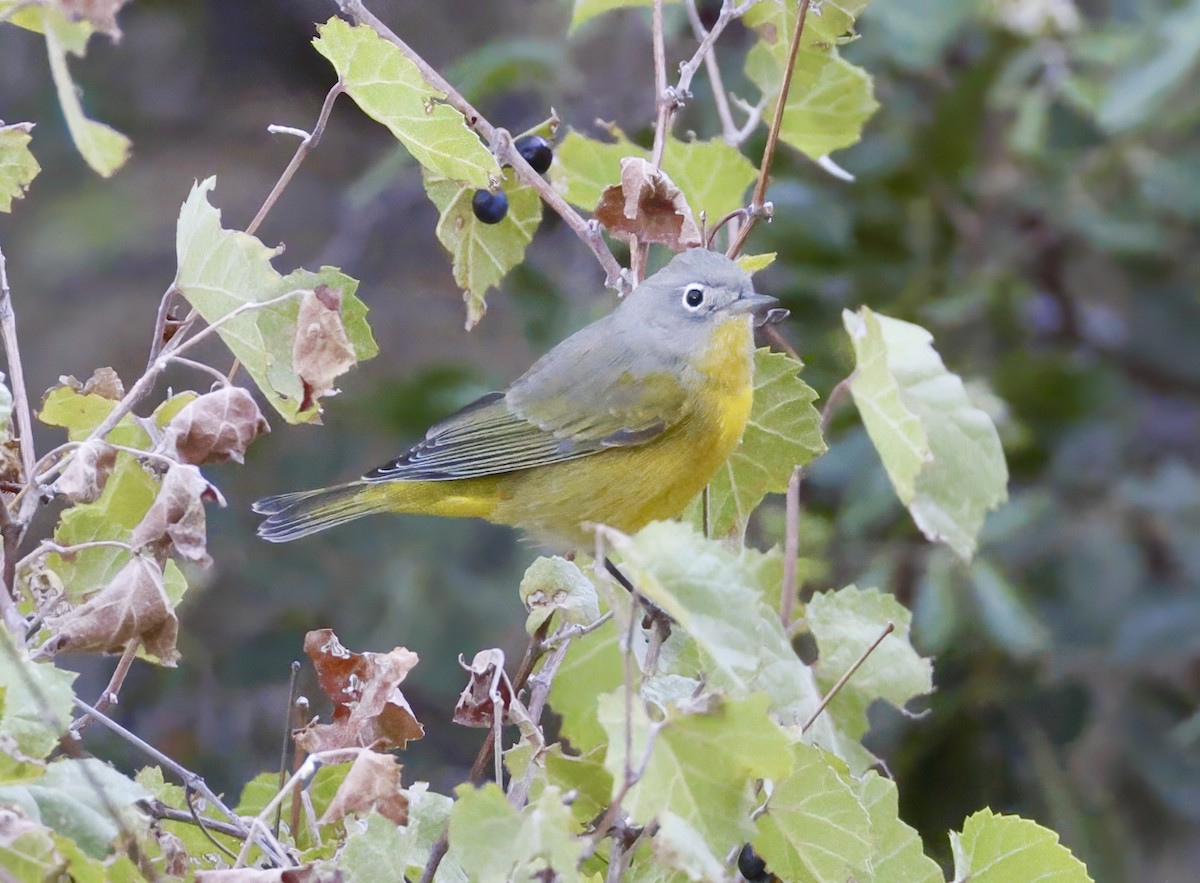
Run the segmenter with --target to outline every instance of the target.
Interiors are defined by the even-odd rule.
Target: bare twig
[[[786,494],[786,520],[784,554],[784,571],[781,590],[780,609],[780,619],[786,632],[792,620],[797,593],[797,569],[799,550],[800,516],[800,491],[803,467],[795,466],[790,477]]]
[[[251,222],[244,231],[253,236],[282,193],[309,152],[316,148],[325,129],[335,101],[345,90],[343,82],[339,79],[326,95],[316,123],[311,134],[300,130],[274,126],[273,130],[277,132],[286,131],[301,137],[300,143],[285,169]]]
[[[888,622],[879,636],[864,651],[856,661],[833,686],[808,721],[803,725],[801,732],[806,733],[832,700],[886,637],[894,631],[895,627],[893,622]]]
[[[170,806],[155,798],[151,798],[139,804],[144,807],[151,818],[196,824],[197,820],[193,813]],[[232,824],[215,819],[207,818],[199,826],[240,840],[244,838],[244,833]],[[218,846],[232,858],[236,858],[236,855],[217,842]]]
[[[94,540],[65,546],[50,540],[44,540],[39,546],[17,562],[16,567],[18,571],[26,569],[39,559],[50,554],[56,554],[68,558],[84,550],[96,548],[117,548],[130,552],[135,551],[133,546],[127,542],[115,540]]]
[[[8,280],[4,253],[0,249],[0,332],[3,342],[13,398],[13,414],[16,420],[22,464],[26,480],[30,479],[36,459],[33,444],[31,415],[17,338],[15,317]]]
[[[192,369],[205,374],[211,377],[222,387],[228,387],[231,382],[231,378],[215,368],[201,362],[173,355],[169,358],[171,363]]]
[[[193,823],[198,827],[208,840],[229,858],[236,859],[236,854],[218,841],[209,830],[210,825],[203,818],[195,805],[195,792],[190,788],[185,788],[185,800]]]
[[[733,141],[737,128],[733,120],[728,99],[716,55],[713,50],[703,53],[704,62],[718,116],[722,127],[722,135],[727,144],[735,145],[741,142]],[[711,32],[705,28],[700,18],[696,0],[685,0],[685,7],[693,34],[702,45],[711,37]],[[681,83],[687,64],[681,67]]]
[[[586,635],[602,626],[613,618],[613,611],[610,610],[592,622],[585,625],[578,625],[562,628],[540,645],[539,651],[543,653],[552,651],[561,644]]]
[[[678,100],[678,96],[667,91],[663,13],[664,0],[654,0],[652,15],[652,36],[655,85],[655,97],[656,121],[652,153],[650,163],[657,167],[661,166],[667,136]]]
[[[296,696],[298,676],[301,666],[299,660],[293,660],[290,667],[289,687],[285,718],[281,742],[278,788],[282,790],[286,783],[286,773],[288,750],[291,740],[291,723]],[[277,811],[272,830],[273,835],[278,837],[281,820],[282,804]]]
[[[852,376],[841,381],[832,388],[821,413],[820,429],[823,436],[827,434],[835,412],[849,390]]]
[[[166,327],[170,317],[171,305],[176,295],[181,292],[173,283],[161,297],[156,317],[156,321],[147,363],[147,371],[152,366],[167,341]]]
[[[203,778],[189,770],[101,712],[75,697],[74,704],[105,727],[150,757],[163,767],[169,770],[189,788],[199,793],[230,820],[240,830],[242,839],[249,838],[251,831],[246,829],[240,817],[225,805],[223,801],[208,787]],[[268,856],[279,866],[289,866],[294,864],[282,846],[269,835],[269,831],[264,831],[264,836],[260,845]]]
[[[750,217],[729,248],[726,255],[732,258],[738,255],[758,217],[769,216],[769,205],[765,200],[771,168],[778,140],[793,74],[809,7],[811,0],[800,0],[796,23],[791,39],[782,81],[761,164],[759,176],[749,205]]]
[[[108,684],[97,700],[95,705],[96,711],[105,712],[112,705],[117,703],[120,690],[141,645],[141,638],[135,637],[129,642],[121,656]],[[93,718],[85,714],[73,722],[70,728],[71,735],[76,738]]]
[[[540,727],[540,721],[555,676],[563,661],[573,639],[587,632],[579,630],[579,626],[562,626],[550,640],[558,640],[558,644],[539,672],[529,679],[530,695],[527,709],[530,720],[535,727]],[[515,780],[510,788],[508,798],[512,806],[518,809],[524,806],[527,801],[536,768],[536,753],[530,759],[524,774],[520,780]],[[611,613],[589,625],[592,629],[608,619]]]
[[[341,11],[356,22],[372,28],[380,37],[396,46],[418,69],[425,81],[445,95],[445,101],[463,115],[467,124],[491,146],[499,162],[510,165],[523,183],[533,188],[550,208],[555,211],[594,253],[606,274],[606,285],[624,294],[632,290],[632,283],[605,243],[598,226],[583,219],[541,175],[535,171],[511,145],[511,139],[506,131],[496,128],[447,81],[383,22],[367,9],[362,0],[335,0]]]

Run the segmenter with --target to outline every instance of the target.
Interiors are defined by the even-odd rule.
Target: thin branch
[[[242,832],[240,836],[244,839],[248,838],[251,832],[245,828],[240,817],[225,805],[219,797],[208,787],[203,778],[189,770],[101,712],[75,697],[74,704],[105,727],[116,734],[170,771],[189,788],[199,793],[230,820]],[[269,837],[269,832],[264,832],[266,836],[260,845],[268,856],[280,866],[288,866],[294,864],[281,845]]]
[[[6,356],[13,400],[13,412],[17,426],[22,464],[26,481],[31,477],[36,459],[33,443],[31,415],[17,338],[15,314],[12,303],[4,253],[0,249],[0,331]]]
[[[703,56],[707,75],[709,80],[718,117],[721,123],[723,139],[735,147],[739,142],[733,140],[738,129],[732,117],[729,100],[725,88],[718,61],[714,51],[708,51]],[[706,30],[701,20],[695,0],[685,0],[685,7],[693,34],[702,45],[711,35],[711,31]],[[681,83],[686,65],[681,67]]]
[[[97,700],[95,705],[96,711],[105,712],[112,705],[117,703],[120,690],[141,645],[141,639],[137,637],[130,640],[121,656],[108,684]],[[87,715],[83,715],[72,723],[70,730],[73,737],[77,738],[92,719]]]
[[[579,627],[562,626],[551,640],[560,637],[561,641],[538,673],[529,679],[530,695],[527,709],[530,720],[535,727],[540,727],[541,718],[555,676],[563,661],[573,639],[587,632],[579,632]],[[514,781],[510,789],[508,798],[511,805],[518,809],[522,808],[527,801],[534,775],[536,771],[536,754],[530,759],[522,779]],[[600,623],[604,618],[595,622]]]
[[[786,632],[792,620],[797,594],[797,570],[799,550],[800,516],[800,489],[803,470],[802,466],[797,465],[793,469],[786,492],[786,518],[784,554],[784,571],[781,590],[780,609],[780,619]]]
[[[190,359],[173,355],[169,358],[171,363],[186,367],[208,375],[223,387],[228,387],[231,382],[231,378],[215,368],[204,363]]]
[[[13,637],[17,646],[24,646],[28,635],[28,625],[16,605],[17,594],[16,579],[16,553],[20,539],[20,528],[14,520],[8,506],[0,503],[0,538],[2,538],[3,560],[2,572],[4,585],[0,587],[0,618]]]
[[[286,772],[288,749],[291,743],[291,723],[296,696],[298,675],[302,666],[298,660],[293,660],[290,666],[289,688],[286,706],[286,713],[281,742],[280,763],[278,787],[281,791],[286,783]],[[278,837],[281,821],[282,805],[280,805],[275,818],[272,830],[273,835]]]
[[[667,93],[663,10],[664,0],[654,0],[652,15],[652,36],[655,83],[655,100],[656,118],[653,146],[650,163],[660,168],[665,148],[666,138],[672,122],[675,110],[678,105],[679,96]]]
[[[140,804],[152,819],[176,821],[184,823],[197,824],[196,818],[191,812],[172,807],[155,798],[150,798]],[[199,826],[240,840],[245,838],[243,832],[232,824],[209,818],[204,820]],[[232,859],[236,858],[236,854],[227,850],[220,842],[214,841]]]
[[[185,788],[185,799],[192,821],[201,831],[209,841],[228,857],[236,860],[236,854],[218,841],[209,830],[209,826],[203,819],[195,805],[195,792],[189,788]]]
[[[776,149],[796,61],[811,0],[800,0],[796,24],[792,35],[782,81],[761,164],[759,177],[751,199],[749,220],[743,227],[727,252],[727,256],[733,258],[739,254],[758,217],[769,216],[770,208],[765,199],[771,167]]]
[[[562,628],[540,645],[539,651],[543,653],[552,651],[562,643],[570,641],[588,634],[602,626],[613,618],[613,611],[609,610],[597,619],[585,625],[576,625]]]
[[[335,101],[346,89],[340,78],[326,95],[313,131],[309,133],[294,129],[286,129],[287,133],[301,135],[301,141],[292,158],[253,219],[244,231],[253,236],[282,193],[309,152],[317,147],[325,129]],[[273,126],[273,130],[278,132],[285,131],[285,127]]]
[[[561,217],[576,234],[594,253],[606,274],[605,285],[625,294],[632,290],[632,282],[616,260],[604,240],[597,225],[584,220],[541,175],[512,147],[511,138],[505,130],[496,128],[447,81],[383,22],[368,10],[361,0],[334,0],[342,12],[356,22],[370,27],[382,38],[391,43],[418,68],[426,82],[445,95],[445,101],[464,116],[467,125],[492,147],[498,162],[510,165],[522,182],[536,191],[544,202]]]
[[[16,567],[18,571],[24,570],[41,558],[53,553],[68,558],[84,550],[96,548],[118,548],[131,553],[135,551],[134,547],[127,542],[115,540],[95,540],[69,545],[62,545],[50,540],[44,540],[39,546],[17,562]]]
[[[823,699],[813,714],[803,726],[801,732],[806,733],[832,700],[887,636],[893,632],[895,628],[894,623],[889,621],[881,633],[834,685]]]
[[[175,295],[181,293],[173,283],[161,297],[156,317],[156,321],[151,343],[146,369],[150,369],[167,341],[167,323],[171,321],[170,312]],[[176,333],[181,330],[177,328]]]

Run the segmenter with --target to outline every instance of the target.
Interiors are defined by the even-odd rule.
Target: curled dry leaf
[[[122,382],[113,368],[109,367],[103,367],[95,370],[89,379],[81,384],[77,379],[72,376],[60,377],[60,383],[72,387],[84,395],[92,394],[115,401],[121,400],[126,393]]]
[[[408,800],[402,789],[401,776],[402,766],[394,756],[371,751],[359,754],[318,823],[322,826],[339,820],[350,814],[365,815],[373,810],[400,826],[408,825]]]
[[[313,723],[295,732],[295,743],[308,753],[352,747],[370,747],[380,751],[404,746],[409,741],[424,736],[423,727],[416,719],[399,686],[418,661],[417,654],[400,646],[387,653],[354,653],[343,646],[330,628],[307,633],[304,648],[316,668],[321,688],[335,705],[330,724]]]
[[[140,638],[145,650],[166,665],[173,666],[179,657],[176,647],[178,622],[165,591],[162,569],[156,561],[146,556],[135,555],[100,592],[61,616],[48,618],[47,626],[54,634],[47,646],[54,652],[122,652],[130,640]]]
[[[690,207],[682,191],[665,172],[640,157],[627,157],[621,160],[621,184],[605,188],[594,214],[596,220],[609,230],[615,238],[628,242],[635,237],[639,243],[659,243],[678,251],[701,245],[701,236]]]
[[[460,663],[469,673],[469,682],[460,695],[453,718],[454,723],[469,727],[492,727],[494,723],[494,710],[498,701],[505,710],[512,706],[514,697],[511,683],[504,669],[504,654],[500,649],[495,648],[477,652],[469,666],[465,664],[460,655]]]
[[[177,464],[172,466],[165,475],[155,500],[141,522],[133,530],[130,541],[134,547],[149,546],[162,561],[173,552],[187,560],[205,567],[212,563],[206,549],[206,523],[204,503],[212,501],[224,502],[219,494],[194,465]]]
[[[100,440],[90,440],[80,445],[75,451],[69,463],[54,483],[53,490],[56,494],[63,496],[75,503],[88,503],[97,500],[100,496],[116,462],[117,449]]]
[[[333,381],[354,366],[357,360],[341,317],[342,292],[323,284],[313,290],[304,292],[301,298],[297,319],[297,330],[293,348],[293,365],[303,384],[304,396],[300,408],[302,412],[314,407],[320,397],[334,392]]]
[[[115,42],[121,38],[122,34],[116,22],[116,15],[129,0],[58,0],[58,6],[73,20],[84,19],[91,23],[94,28],[110,37]]]
[[[164,432],[162,446],[165,453],[185,463],[196,465],[232,460],[240,464],[244,462],[244,453],[249,444],[259,435],[269,432],[269,426],[250,393],[242,387],[228,386],[198,397],[182,408],[168,424]]]

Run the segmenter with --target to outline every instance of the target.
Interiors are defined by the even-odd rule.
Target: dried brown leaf
[[[469,727],[491,728],[494,723],[494,711],[498,702],[505,710],[513,704],[513,692],[511,683],[504,669],[504,655],[501,650],[494,648],[478,652],[468,667],[460,658],[460,663],[470,674],[468,683],[460,695],[453,717],[455,723]]]
[[[54,482],[53,489],[56,494],[63,496],[75,503],[89,503],[98,499],[116,462],[117,449],[100,440],[90,440],[80,445],[58,479]]]
[[[334,703],[332,722],[327,724],[313,723],[295,733],[295,743],[308,753],[351,747],[370,747],[380,751],[404,746],[408,741],[421,738],[425,733],[398,686],[418,662],[418,655],[400,646],[387,653],[354,653],[343,646],[330,628],[308,632],[304,648],[316,668],[321,688]]]
[[[354,366],[357,360],[341,317],[342,292],[325,285],[319,285],[313,291],[302,294],[297,319],[297,332],[293,347],[293,365],[303,384],[304,397],[299,410],[304,411],[315,406],[320,397],[334,392],[333,381]]]
[[[701,245],[701,236],[690,207],[682,191],[665,172],[640,157],[627,157],[621,160],[621,184],[606,188],[594,213],[595,218],[617,239],[628,242],[636,237],[638,242],[663,244],[678,252]]]
[[[186,463],[197,465],[232,460],[240,464],[244,462],[244,453],[249,444],[259,435],[269,432],[269,426],[253,398],[247,390],[239,387],[227,386],[196,398],[179,411],[166,427],[162,443],[164,452]]]
[[[115,401],[121,400],[125,394],[123,384],[113,367],[103,367],[95,370],[90,378],[80,386],[74,378],[65,378],[69,381],[75,381],[71,385],[76,386],[83,395],[94,394]]]
[[[122,34],[116,22],[116,15],[129,0],[58,0],[58,4],[72,20],[84,19],[90,22],[96,30],[106,34],[115,42],[121,38]]]
[[[156,560],[136,554],[100,592],[61,616],[48,618],[47,625],[54,634],[51,649],[55,652],[122,652],[130,640],[139,638],[147,652],[159,658],[164,665],[173,666],[179,657],[176,647],[178,622],[165,591],[162,571]]]
[[[402,790],[401,777],[402,766],[393,755],[374,752],[364,752],[359,754],[318,823],[322,826],[339,820],[350,814],[364,815],[372,811],[377,812],[402,827],[408,823],[408,799]]]
[[[149,546],[162,561],[172,553],[206,568],[212,561],[206,550],[206,523],[204,502],[214,500],[223,502],[215,489],[201,474],[197,466],[178,464],[171,467],[164,477],[158,495],[143,519],[133,530],[130,541],[134,547]]]

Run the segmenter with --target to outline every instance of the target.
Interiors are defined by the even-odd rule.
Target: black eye
[[[705,299],[704,288],[699,285],[691,285],[685,290],[683,298],[684,304],[690,309],[695,309],[701,306]]]

